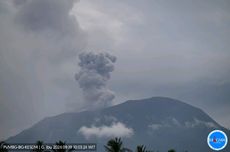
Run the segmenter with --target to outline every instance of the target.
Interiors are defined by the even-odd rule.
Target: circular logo
[[[219,130],[215,130],[210,133],[209,134],[207,140],[207,142],[210,148],[217,151],[224,149],[226,147],[228,140],[227,136],[223,131]]]

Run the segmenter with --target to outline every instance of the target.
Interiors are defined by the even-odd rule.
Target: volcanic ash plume
[[[79,55],[80,63],[79,61],[80,70],[75,76],[75,77],[83,91],[84,96],[85,100],[87,106],[91,106],[91,108],[100,108],[108,106],[112,103],[111,102],[115,97],[114,93],[111,90],[106,87],[107,82],[110,78],[110,74],[114,69],[114,65],[112,64],[116,62],[116,57],[111,55],[107,53],[101,53],[87,52],[89,53],[84,52]]]

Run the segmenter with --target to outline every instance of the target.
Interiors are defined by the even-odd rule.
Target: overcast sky
[[[114,63],[115,69],[111,74],[108,87],[116,94],[112,104],[120,103],[130,99],[138,99],[156,96],[165,96],[178,99],[202,109],[223,126],[230,128],[230,29],[230,2],[226,0],[148,0],[121,0],[117,1],[107,0],[87,0],[75,1],[69,0],[65,1],[61,0],[0,0],[0,132],[0,139],[4,139],[21,131],[47,116],[51,116],[65,112],[82,110],[84,106],[82,91],[74,78],[75,74],[79,71],[78,60],[78,53],[88,51],[107,52],[117,57],[117,61]]]

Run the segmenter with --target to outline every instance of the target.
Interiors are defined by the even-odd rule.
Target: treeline
[[[135,150],[134,151],[128,148],[124,147],[123,143],[121,139],[122,138],[116,138],[109,140],[105,146],[104,145],[106,152],[158,152],[160,151],[155,151],[147,149],[146,146],[142,145],[137,145]],[[169,149],[171,150],[168,150],[168,152],[177,152],[173,149]]]
[[[114,139],[110,139],[104,147],[106,152],[158,152],[160,151],[156,151],[147,149],[145,145],[137,145],[135,150],[132,150],[124,146],[122,141],[121,138],[112,138]],[[38,149],[40,148],[30,151],[33,152],[68,152],[77,151],[73,149],[68,150],[64,149],[58,149],[48,150]],[[8,145],[8,144],[4,142],[0,142],[0,152],[8,152],[8,150],[3,148],[4,145]],[[62,141],[59,141],[55,143],[55,145],[60,146],[65,146],[66,144],[66,143]],[[36,144],[38,147],[42,147],[40,146],[44,145],[43,141],[37,141]],[[171,149],[167,151],[170,152],[177,152],[173,149]],[[186,150],[185,152],[187,152]]]

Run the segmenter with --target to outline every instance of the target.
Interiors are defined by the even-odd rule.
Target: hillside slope
[[[122,138],[126,147],[134,148],[137,145],[142,144],[146,145],[148,149],[154,150],[165,151],[172,148],[176,149],[177,151],[204,152],[212,151],[207,144],[207,137],[210,132],[215,129],[220,129],[224,131],[229,135],[229,131],[222,127],[200,109],[189,105],[175,99],[160,97],[154,97],[149,99],[137,100],[131,100],[115,106],[93,111],[87,111],[76,113],[65,113],[57,116],[46,118],[28,129],[15,136],[8,139],[7,142],[12,143],[33,143],[39,140],[50,143],[62,140],[68,143],[78,143],[91,142],[98,144],[98,151],[104,151],[103,147],[110,138],[115,134],[113,129],[106,135],[102,130],[110,128],[110,129],[118,124],[127,130],[124,131],[133,131]],[[228,143],[228,145],[222,152],[230,152],[230,147]],[[117,128],[117,132],[121,136],[122,132],[121,128]],[[92,130],[96,130],[96,132],[92,132]]]

